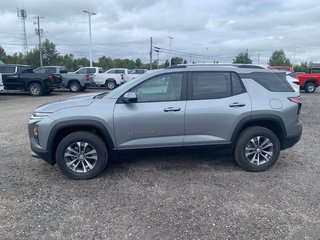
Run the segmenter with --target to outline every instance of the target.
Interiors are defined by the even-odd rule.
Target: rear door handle
[[[229,107],[244,107],[245,105],[245,103],[233,102],[235,103],[230,104]]]
[[[177,107],[167,107],[169,108],[165,108],[164,111],[165,112],[176,112],[181,110],[181,108]]]

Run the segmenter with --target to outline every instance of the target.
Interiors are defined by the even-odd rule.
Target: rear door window
[[[50,68],[47,68],[47,72],[45,73],[51,74],[55,74],[56,72],[56,68],[52,67],[48,67]]]
[[[193,72],[191,75],[192,90],[191,97],[193,100],[214,99],[229,97],[232,93],[231,88],[231,77],[230,73],[226,72]]]
[[[88,69],[89,71],[88,75],[89,74],[93,74],[97,71],[96,70],[95,68],[92,68]]]
[[[87,69],[81,69],[76,72],[78,74],[87,74]]]

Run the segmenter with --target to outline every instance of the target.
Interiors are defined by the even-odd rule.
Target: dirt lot
[[[66,92],[54,92],[51,96],[39,97],[31,97],[26,94],[16,93],[0,93],[0,218],[0,239],[166,239],[320,239],[320,156],[319,152],[320,138],[320,91],[313,94],[302,94],[303,102],[302,119],[304,123],[304,131],[300,143],[294,147],[281,153],[279,161],[268,171],[260,173],[251,173],[243,171],[231,160],[227,157],[210,154],[177,154],[150,156],[139,155],[110,164],[108,169],[98,178],[86,181],[74,181],[63,176],[56,166],[50,166],[41,161],[31,157],[26,125],[34,108],[46,102],[64,98],[73,94]]]

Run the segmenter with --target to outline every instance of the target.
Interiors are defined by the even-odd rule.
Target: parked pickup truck
[[[93,76],[87,73],[78,73],[80,69],[77,72],[73,73],[68,73],[67,68],[63,66],[45,66],[37,68],[33,71],[38,73],[55,74],[61,74],[62,78],[62,87],[68,88],[71,92],[76,92],[83,91],[88,87],[92,86],[93,84]]]
[[[128,74],[128,69],[124,68],[112,68],[114,69],[109,69],[109,70],[96,76],[95,75],[94,81],[97,86],[105,86],[112,90],[113,89],[122,84],[126,82],[126,78]]]
[[[311,64],[309,70],[309,72],[304,74],[296,74],[299,80],[300,89],[301,89],[308,93],[312,93],[315,92],[316,88],[320,86],[320,64]]]
[[[0,72],[2,75],[2,80],[5,90],[18,90],[29,91],[30,95],[37,96],[45,94],[49,94],[56,88],[60,88],[62,81],[60,74],[34,73],[31,67],[27,65],[13,64],[4,64],[0,66]]]
[[[140,76],[148,71],[147,69],[132,69],[131,71],[130,69],[126,78],[127,83],[129,81],[130,81],[135,78],[139,76]]]
[[[73,73],[80,74],[88,74],[92,76],[93,75],[94,77],[98,75],[99,74],[103,73],[103,69],[100,67],[84,67],[80,68],[76,71]]]

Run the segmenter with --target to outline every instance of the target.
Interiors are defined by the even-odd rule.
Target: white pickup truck
[[[126,78],[128,74],[128,69],[124,68],[112,68],[103,73],[96,75],[94,79],[95,85],[100,86],[105,86],[110,89],[113,89],[122,84],[126,82]]]

